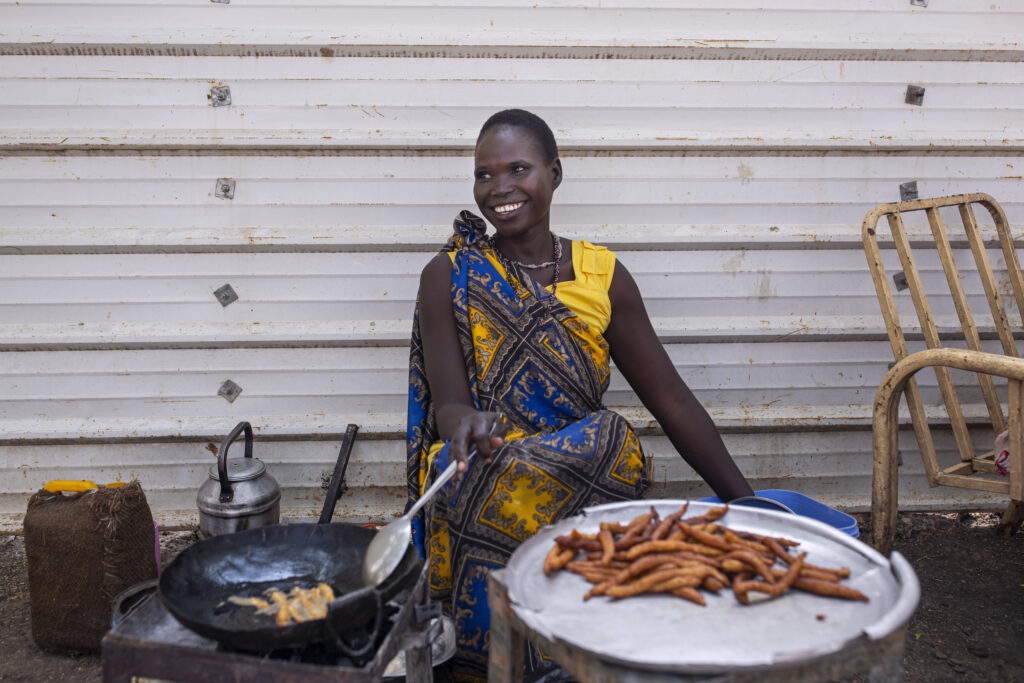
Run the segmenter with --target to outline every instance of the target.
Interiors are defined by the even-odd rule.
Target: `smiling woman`
[[[710,418],[679,376],[655,334],[634,281],[612,252],[583,240],[568,240],[551,233],[550,202],[563,177],[555,138],[541,118],[523,110],[506,110],[493,115],[484,125],[476,143],[474,197],[479,209],[496,230],[488,237],[484,220],[464,210],[455,221],[453,237],[422,272],[411,348],[407,470],[410,502],[417,499],[436,475],[455,458],[460,474],[428,506],[413,535],[430,562],[431,589],[456,622],[458,650],[455,661],[457,678],[486,678],[489,619],[486,594],[486,573],[504,566],[515,548],[540,528],[592,505],[642,497],[647,487],[645,456],[630,423],[601,403],[609,381],[611,359],[661,425],[674,446],[724,500],[753,494],[733,462]],[[533,668],[542,664],[534,652]]]

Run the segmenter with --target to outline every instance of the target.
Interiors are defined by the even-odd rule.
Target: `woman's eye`
[[[513,168],[514,173],[518,174],[523,173],[527,170],[527,167],[522,165],[518,165]]]
[[[485,172],[480,172],[476,174],[476,178],[478,181],[482,180],[486,180],[490,179],[490,174]]]

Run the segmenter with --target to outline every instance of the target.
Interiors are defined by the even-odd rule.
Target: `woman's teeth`
[[[494,207],[494,211],[499,214],[505,214],[514,211],[522,206],[525,202],[518,202],[516,203],[508,204]]]

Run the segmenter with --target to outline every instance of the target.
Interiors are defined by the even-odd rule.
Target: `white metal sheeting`
[[[542,114],[565,147],[700,149],[808,148],[817,149],[1021,149],[1024,143],[1024,62],[948,62],[681,60],[559,60],[351,58],[337,61],[283,57],[8,57],[0,84],[6,102],[0,110],[0,146],[14,150],[44,146],[51,148],[311,147],[470,147],[481,122],[497,109],[518,106]],[[905,103],[908,83],[925,87],[925,107]],[[230,106],[212,106],[211,87],[229,87]]]
[[[633,273],[673,362],[724,431],[728,445],[756,487],[793,488],[844,507],[865,508],[870,494],[870,409],[891,355],[861,247],[861,217],[875,204],[897,200],[901,183],[916,179],[921,197],[983,191],[1001,200],[1018,239],[1023,238],[1024,7],[1004,3],[934,2],[928,8],[871,0],[829,6],[807,0],[682,2],[410,2],[372,5],[336,0],[312,3],[174,1],[90,2],[0,2],[0,527],[18,528],[27,497],[49,478],[141,479],[159,519],[168,524],[195,521],[194,496],[212,459],[209,450],[241,418],[257,428],[257,452],[284,486],[286,515],[313,515],[347,422],[362,425],[339,514],[352,520],[397,514],[403,501],[407,342],[419,270],[448,235],[454,214],[471,206],[471,147],[483,118],[504,106],[524,106],[547,117],[560,141],[566,177],[552,213],[559,233],[611,246]],[[605,400],[636,424],[654,461],[654,495],[689,496],[708,492],[663,437],[617,373]],[[978,507],[999,503],[992,494],[927,488],[911,432],[902,438],[901,503],[911,507]],[[919,258],[941,332],[958,327],[937,260]],[[986,413],[971,376],[957,374],[968,420],[981,425]],[[979,281],[965,284],[982,334],[992,337]],[[931,419],[944,421],[933,376],[920,377]],[[966,271],[972,269],[953,214],[944,214]],[[939,433],[940,460],[957,459],[951,436]],[[231,404],[217,393],[228,378],[243,390]],[[231,104],[213,107],[212,87],[230,87]],[[926,88],[920,106],[904,102],[908,84]],[[223,307],[213,293],[227,283],[239,298]],[[910,221],[914,242],[928,242],[927,225]],[[896,294],[902,314],[913,310],[906,293]],[[978,427],[973,436],[983,446],[993,435]],[[887,268],[900,270],[894,252],[886,248]]]
[[[214,461],[207,447],[219,442],[219,437],[209,442],[103,443],[96,444],[0,446],[0,462],[7,464],[0,472],[0,529],[19,529],[27,497],[38,488],[40,473],[57,472],[68,478],[88,478],[101,482],[139,478],[145,487],[148,500],[160,524],[196,524],[195,495]],[[829,504],[862,510],[871,479],[870,431],[726,433],[725,443],[756,488],[784,488],[804,491]],[[394,514],[404,503],[404,444],[401,440],[356,440],[346,479],[349,487],[339,501],[335,519],[382,520]],[[340,441],[262,441],[258,436],[253,454],[267,462],[273,475],[282,483],[284,514],[294,517],[318,516],[325,479],[330,476]],[[917,451],[911,432],[902,432],[900,449],[908,455],[900,471],[901,505],[910,508],[971,508],[998,505],[1002,497],[990,494],[945,488],[928,488],[919,457],[908,457]],[[698,497],[710,494],[707,488],[681,460],[664,437],[642,437],[643,446],[655,463],[650,495],[658,497]],[[937,453],[943,464],[953,464],[958,457],[951,433],[935,432]]]
[[[363,153],[156,156],[148,154],[0,155],[0,253],[127,251],[186,252],[209,250],[350,251],[434,251],[451,233],[451,221],[460,210],[473,207],[471,184],[472,159],[467,154]],[[618,250],[686,250],[716,248],[861,249],[860,223],[865,213],[877,203],[899,200],[899,184],[916,179],[921,197],[984,191],[998,198],[1015,225],[1024,217],[1024,160],[1017,154],[826,154],[626,153],[612,155],[597,152],[563,155],[564,182],[557,191],[552,216],[562,235],[585,238]],[[230,178],[236,182],[233,200],[215,197],[217,178]],[[912,220],[907,227],[916,235],[931,234],[923,220]],[[859,274],[866,265],[860,260],[851,264]],[[228,261],[236,271],[245,260]],[[869,277],[863,286],[872,291]]]
[[[963,59],[1020,59],[1024,10],[1012,1],[934,0],[928,8],[887,0],[812,2],[805,0],[685,0],[547,1],[409,0],[398,3],[369,3],[364,0],[295,1],[282,6],[278,0],[250,0],[228,4],[197,0],[152,0],[146,3],[85,0],[7,0],[0,4],[0,41],[10,53],[105,54],[277,54],[323,56],[376,47],[384,56],[419,47],[425,57],[453,52],[477,54],[485,50],[501,55],[562,54],[600,58],[650,50],[661,56],[703,57],[784,55],[801,57],[826,55],[834,59],[866,58],[905,59],[911,54]]]
[[[21,350],[59,349],[72,343],[80,348],[123,347],[323,346],[340,347],[407,343],[420,275],[429,253],[333,253],[13,255],[0,255],[0,349]],[[738,248],[680,252],[620,252],[619,257],[636,279],[655,327],[665,342],[758,341],[885,337],[872,285],[863,281],[863,253],[849,249],[816,251],[810,260],[806,249],[759,250]],[[960,328],[938,259],[921,257],[919,267],[939,330],[944,334]],[[963,284],[982,334],[994,332],[981,281],[974,277]],[[917,329],[912,301],[907,293],[895,299],[911,333]],[[214,295],[226,283],[239,299],[224,307]],[[955,252],[960,269],[970,273],[973,256],[965,249]],[[889,251],[885,260],[893,273],[901,270],[894,253]],[[1001,252],[991,251],[992,261],[1002,263]]]
[[[341,348],[256,348],[21,352],[7,354],[0,378],[0,420],[5,425],[3,443],[175,438],[208,439],[225,432],[246,415],[262,416],[257,433],[279,439],[296,434],[334,439],[344,432],[344,423],[357,415],[366,432],[378,438],[400,438],[404,432],[407,368],[406,348]],[[888,345],[884,342],[786,342],[752,344],[717,342],[666,345],[677,369],[722,427],[729,430],[868,427],[874,390],[887,368]],[[605,400],[608,405],[625,411],[636,426],[646,429],[655,426],[623,379],[614,372]],[[966,385],[960,391],[969,419],[986,415],[979,391]],[[227,378],[243,389],[234,403],[228,403],[216,393]],[[940,403],[934,379],[926,372],[919,379],[927,402]]]

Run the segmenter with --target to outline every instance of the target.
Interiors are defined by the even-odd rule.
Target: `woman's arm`
[[[442,252],[429,262],[422,272],[420,282],[420,326],[427,377],[438,427],[442,438],[450,440],[450,455],[460,461],[459,472],[468,469],[468,451],[471,444],[475,445],[479,454],[488,461],[493,455],[494,451],[504,443],[500,437],[502,424],[493,431],[499,436],[488,436],[499,417],[496,413],[477,411],[474,407],[466,375],[466,369],[457,335],[451,296],[452,263],[448,254]]]
[[[675,448],[683,457],[723,500],[752,495],[753,491],[733,461],[710,417],[680,377],[654,330],[635,282],[624,266],[617,262],[609,291],[612,307],[611,323],[605,333],[614,362],[644,404],[657,420]]]

